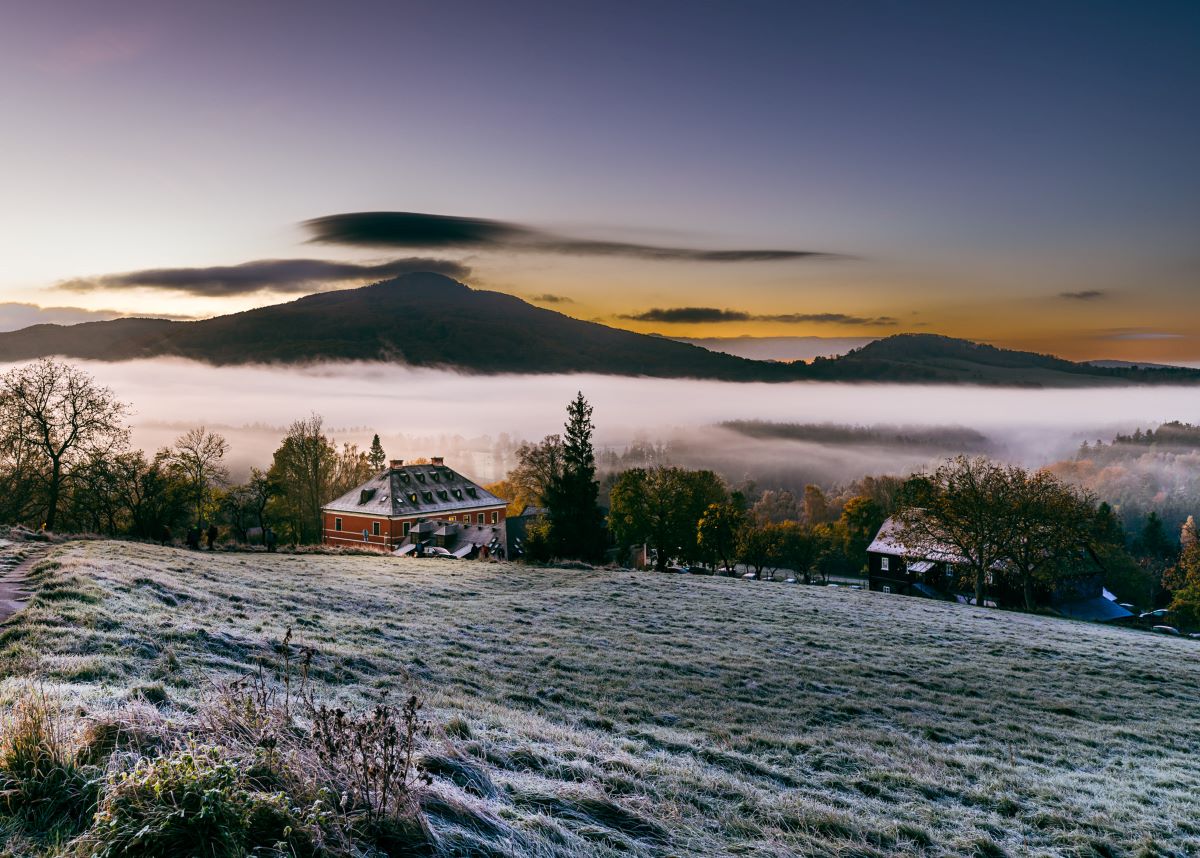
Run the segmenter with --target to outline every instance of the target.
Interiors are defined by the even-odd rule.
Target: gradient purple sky
[[[1200,3],[779,3],[41,3],[0,1],[0,302],[31,305],[0,317],[79,319],[82,310],[204,315],[284,300],[281,290],[213,296],[101,284],[89,291],[55,289],[63,281],[145,269],[230,265],[270,257],[378,261],[405,254],[308,243],[302,220],[343,212],[390,210],[494,218],[584,237],[703,248],[790,248],[848,254],[854,260],[703,263],[470,249],[436,254],[469,264],[472,284],[528,296],[560,296],[554,309],[639,330],[683,336],[875,336],[902,330],[932,331],[1079,356],[1200,361],[1200,169]],[[688,324],[622,320],[652,308],[731,308],[753,319]],[[761,317],[824,315],[831,321],[771,321]]]

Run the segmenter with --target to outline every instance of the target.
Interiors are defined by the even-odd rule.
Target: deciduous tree
[[[213,500],[215,490],[228,483],[228,471],[222,463],[225,455],[228,451],[228,443],[224,437],[201,426],[192,429],[177,439],[169,457],[169,463],[178,472],[190,495],[196,524],[207,520],[215,511]]]
[[[42,503],[45,527],[54,529],[65,484],[79,464],[119,452],[127,442],[128,432],[124,422],[128,407],[116,399],[110,390],[97,384],[87,373],[69,364],[46,358],[8,371],[0,380],[0,443],[7,451],[18,450],[36,460],[38,466],[28,472],[36,473],[44,488]]]
[[[731,569],[736,556],[738,537],[746,522],[746,515],[732,502],[710,503],[698,523],[697,538],[699,547],[706,556],[719,563],[723,569]]]
[[[689,471],[681,468],[660,466],[648,469],[636,468],[624,472],[617,478],[610,496],[611,505],[609,523],[619,543],[624,546],[645,542],[657,551],[657,569],[665,569],[671,557],[686,563],[695,558],[698,552],[697,535],[698,524],[711,504],[724,502],[728,496],[723,481],[712,471]]]
[[[1019,531],[1019,521],[1013,513],[1014,508],[1011,475],[1008,469],[986,459],[960,456],[943,463],[933,474],[916,477],[904,488],[905,505],[897,512],[898,540],[916,555],[935,557],[951,554],[968,570],[974,582],[976,604],[984,605],[988,579],[1012,553]]]

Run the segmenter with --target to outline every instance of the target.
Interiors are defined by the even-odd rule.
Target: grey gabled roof
[[[416,464],[390,468],[323,506],[324,511],[383,516],[437,516],[505,505],[506,501],[487,491],[473,481],[444,465]]]

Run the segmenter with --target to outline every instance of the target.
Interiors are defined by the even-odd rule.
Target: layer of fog
[[[462,469],[484,481],[500,477],[511,464],[511,449],[518,440],[535,440],[561,429],[566,402],[580,389],[594,406],[598,445],[618,454],[634,443],[671,442],[677,459],[692,465],[708,463],[735,481],[748,476],[764,487],[787,475],[786,482],[844,482],[869,473],[904,473],[956,451],[949,445],[842,444],[750,437],[716,426],[724,421],[745,420],[860,426],[964,427],[987,436],[987,453],[1026,465],[1040,465],[1071,455],[1080,443],[1174,419],[1200,423],[1200,388],[1162,387],[1044,390],[972,387],[816,383],[754,384],[593,376],[479,376],[378,364],[345,364],[285,369],[261,367],[216,368],[176,359],[117,363],[79,362],[89,372],[132,406],[133,443],[149,451],[169,444],[183,431],[200,423],[224,433],[232,444],[229,462],[235,477],[268,462],[289,422],[319,412],[337,440],[366,445],[377,431],[391,457],[440,455],[457,458]]]

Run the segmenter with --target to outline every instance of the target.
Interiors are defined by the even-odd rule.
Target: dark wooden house
[[[898,526],[891,517],[884,522],[875,538],[868,547],[868,567],[869,589],[874,591],[954,601],[955,565],[960,561],[952,551],[946,550],[927,552],[920,556],[913,555],[896,537]]]

